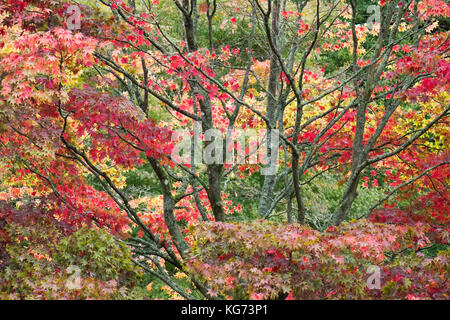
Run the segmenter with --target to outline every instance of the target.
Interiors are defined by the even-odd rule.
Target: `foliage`
[[[74,231],[55,220],[42,208],[31,206],[14,209],[3,203],[0,212],[1,222],[9,221],[0,230],[2,236],[1,240],[0,297],[4,299],[116,299],[125,295],[140,279],[140,273],[132,263],[126,246],[118,243],[104,230],[94,228],[88,229],[84,228]]]
[[[444,299],[448,297],[449,151],[449,95],[450,71],[448,30],[444,29],[450,13],[450,5],[440,0],[376,1],[380,15],[372,26],[367,25],[369,1],[256,0],[220,1],[173,0],[135,1],[130,0],[68,1],[2,0],[0,6],[0,297],[28,299],[85,298],[285,298],[308,299],[347,298]],[[371,290],[366,287],[367,267],[376,264],[385,276],[380,290]],[[280,143],[273,145],[236,140],[247,133],[274,133]],[[175,154],[182,141],[214,156],[215,161],[197,160],[193,151]],[[79,28],[72,31],[67,10],[73,4],[81,11]],[[68,290],[66,283],[72,284],[71,266],[79,267],[81,290]],[[266,159],[278,154],[274,171],[266,171]]]
[[[326,231],[321,233],[305,226],[276,224],[262,220],[244,224],[222,223],[207,223],[197,226],[197,237],[188,266],[203,282],[210,284],[210,295],[230,296],[234,299],[277,299],[281,298],[298,299],[410,299],[418,298],[433,299],[448,299],[448,259],[450,252],[448,248],[448,237],[444,240],[448,250],[439,252],[434,258],[427,258],[420,252],[430,241],[428,237],[431,230],[421,223],[411,226],[396,224],[383,224],[362,220],[342,224],[336,228],[331,227]],[[380,288],[369,289],[367,285],[370,274],[369,266],[378,266],[381,270],[382,279]],[[410,248],[410,252],[405,255],[404,251]]]

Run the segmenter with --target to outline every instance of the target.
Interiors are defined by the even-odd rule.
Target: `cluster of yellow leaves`
[[[432,119],[444,111],[450,100],[450,93],[445,91],[435,93],[431,100],[425,103],[421,102],[418,104],[419,110],[411,112],[411,111],[404,112],[405,116],[401,116],[399,117],[393,130],[400,135],[405,133],[405,128],[412,129],[417,129],[424,128],[430,121]],[[440,125],[431,128],[428,132],[423,135],[424,140],[422,144],[434,150],[444,150],[449,143],[450,131],[450,126]]]

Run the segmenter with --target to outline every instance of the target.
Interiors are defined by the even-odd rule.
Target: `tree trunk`
[[[268,96],[266,106],[266,117],[268,118],[271,129],[276,126],[276,112],[278,107],[277,98],[276,100],[279,78],[279,74],[281,70],[278,59],[274,53],[272,52],[270,60],[270,67],[268,87]],[[260,214],[264,217],[266,216],[272,202],[272,197],[274,190],[275,174],[264,175],[264,181],[260,196],[258,210]],[[279,34],[279,25],[280,5],[280,1],[274,1],[274,6],[272,14],[272,36],[274,44],[277,46]],[[278,147],[272,148],[270,141],[270,132],[268,132],[267,136],[266,159],[272,159],[272,152],[278,152]]]

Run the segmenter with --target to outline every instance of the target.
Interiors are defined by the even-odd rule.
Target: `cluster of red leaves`
[[[169,239],[170,237],[164,218],[163,209],[163,196],[153,198],[143,197],[131,201],[132,207],[140,207],[142,211],[137,214],[145,225],[146,224],[151,231],[164,239]],[[201,214],[198,208],[195,204],[195,200],[193,194],[180,200],[177,207],[173,212],[179,224],[183,226],[183,231],[185,235],[185,241],[190,244],[194,241],[193,231],[197,223],[201,218]],[[225,193],[222,193],[222,199],[226,215],[232,215],[243,210],[240,204],[234,204]],[[211,206],[207,196],[206,191],[203,189],[198,192],[198,198],[206,213],[209,220],[213,222],[214,218],[211,212]],[[194,193],[191,185],[187,190],[188,193]],[[143,230],[138,233],[139,238],[144,236]],[[173,251],[177,251],[175,247]]]
[[[7,16],[0,27],[0,35],[6,32],[5,26],[7,27],[16,24],[20,24],[24,29],[33,30],[41,23],[43,18],[48,17],[50,10],[48,10],[51,1],[22,0],[5,0],[0,3],[0,14],[6,14]],[[37,5],[41,8],[46,8],[40,13],[36,13],[26,12],[26,8],[30,5]]]
[[[75,130],[77,136],[88,136],[92,138],[89,153],[93,161],[104,161],[106,157],[118,164],[128,168],[141,163],[139,156],[141,152],[145,152],[146,156],[152,158],[162,158],[171,153],[172,146],[171,141],[172,131],[166,128],[161,128],[152,120],[147,119],[126,99],[99,92],[93,88],[85,87],[81,89],[73,89],[70,94],[70,99],[67,110],[72,113],[72,118],[78,122]]]
[[[5,34],[8,28],[14,25],[19,25],[22,29],[30,31],[46,28],[46,25],[51,25],[55,27],[66,27],[67,20],[72,12],[68,10],[69,6],[75,5],[80,11],[80,28],[78,31],[86,35],[98,35],[102,33],[107,32],[111,29],[112,20],[103,18],[101,24],[98,16],[99,12],[95,10],[90,6],[71,1],[51,0],[2,0],[0,4],[0,14],[6,15],[0,27],[0,35]]]
[[[4,37],[15,50],[0,57],[2,64],[1,71],[5,72],[0,95],[0,109],[7,120],[7,124],[0,133],[0,155],[7,168],[14,171],[12,183],[20,184],[33,173],[39,178],[33,185],[35,193],[44,193],[55,192],[60,196],[57,203],[60,207],[58,214],[60,218],[71,224],[78,224],[93,219],[99,224],[109,226],[114,233],[119,233],[127,223],[125,215],[105,192],[96,191],[86,180],[86,171],[73,160],[72,148],[78,149],[94,166],[100,163],[108,163],[108,167],[113,167],[125,170],[140,164],[144,156],[160,159],[171,153],[171,130],[160,127],[152,120],[148,120],[140,110],[123,97],[115,97],[91,87],[71,88],[62,79],[79,76],[83,68],[91,66],[94,60],[92,53],[97,43],[95,39],[71,32],[60,28],[55,28],[48,32],[40,32]],[[25,167],[17,170],[17,162],[26,163]]]
[[[420,41],[418,47],[410,49],[407,55],[400,58],[397,63],[397,67],[393,72],[386,74],[387,78],[393,78],[406,75],[411,76],[417,75],[425,71],[432,76],[425,78],[416,86],[406,92],[403,98],[407,98],[413,103],[419,101],[424,102],[428,102],[432,96],[439,92],[444,92],[448,90],[450,77],[450,62],[445,56],[450,44],[447,40],[445,34],[436,34],[431,36],[426,37]]]

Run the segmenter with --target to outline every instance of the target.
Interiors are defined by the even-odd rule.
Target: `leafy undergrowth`
[[[303,225],[275,223],[266,220],[232,223],[209,222],[189,227],[195,238],[185,272],[193,274],[209,288],[209,295],[234,299],[448,299],[449,291],[448,279],[450,250],[448,246],[448,228],[431,222],[425,223],[414,216],[392,210],[382,210],[371,216],[370,220],[363,219],[350,221],[322,232]],[[49,215],[51,210],[37,206],[14,209],[4,204],[0,209],[0,299],[182,299],[179,295],[162,282],[138,271],[132,264],[127,247],[108,233],[94,226],[81,228],[69,226]],[[173,275],[189,288],[189,281],[185,273],[179,272]],[[375,276],[378,270],[380,275],[378,288]]]
[[[361,219],[332,227],[322,233],[305,226],[294,224],[277,224],[262,220],[245,223],[203,223],[197,226],[197,239],[191,253],[192,257],[188,264],[188,269],[197,275],[199,279],[210,285],[210,295],[237,299],[449,299],[448,275],[450,251],[448,247],[448,230],[439,226],[420,223],[409,224],[382,223]],[[438,245],[443,249],[430,255],[425,253]],[[379,287],[375,277],[379,270]]]

